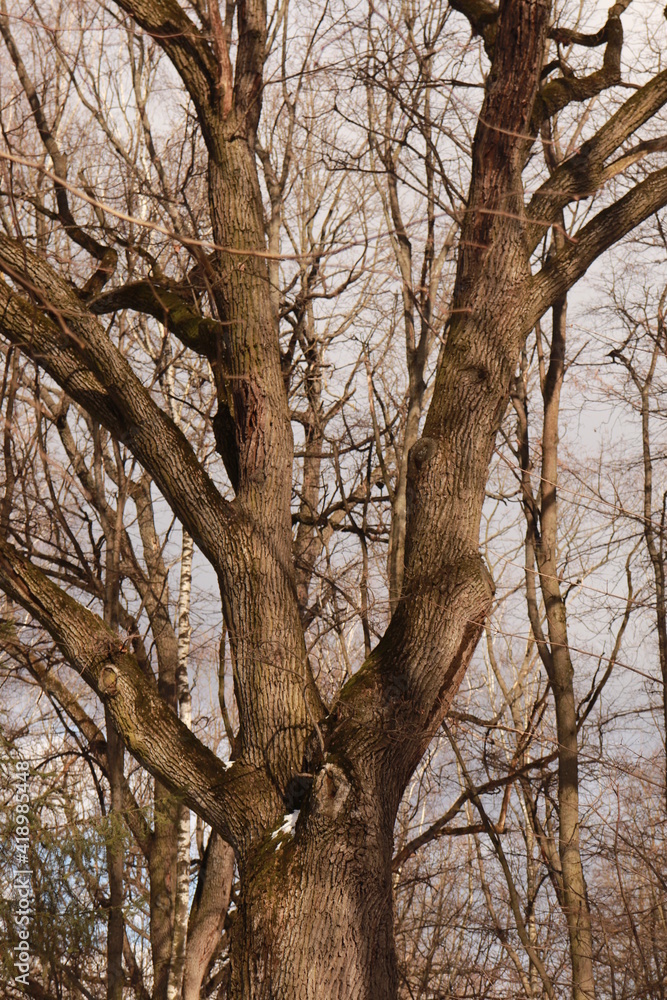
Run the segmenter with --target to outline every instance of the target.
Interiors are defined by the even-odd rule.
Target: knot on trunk
[[[118,672],[113,665],[107,664],[101,669],[98,685],[101,695],[112,696],[117,694]]]
[[[439,443],[437,439],[430,437],[423,437],[410,448],[408,459],[408,472],[406,488],[407,516],[408,522],[406,546],[406,557],[410,547],[412,522],[419,505],[420,498],[432,492],[433,486],[431,482],[433,471],[432,465],[439,452]]]
[[[412,446],[409,455],[409,467],[411,472],[418,472],[427,464],[437,451],[438,443],[435,438],[427,437],[423,437]]]
[[[349,796],[351,789],[351,785],[343,770],[337,765],[329,762],[325,764],[315,779],[313,791],[315,803],[315,812],[334,820],[343,808]]]

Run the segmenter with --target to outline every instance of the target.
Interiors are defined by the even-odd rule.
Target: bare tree
[[[650,303],[644,300],[644,308],[623,298],[619,292],[613,295],[616,317],[621,320],[625,335],[623,342],[609,353],[612,362],[622,364],[626,370],[636,396],[641,425],[641,458],[643,486],[641,512],[639,516],[645,547],[650,563],[653,581],[653,597],[655,604],[655,625],[658,643],[658,656],[662,686],[663,732],[667,734],[667,596],[665,586],[665,519],[667,511],[667,495],[664,491],[657,509],[654,483],[655,441],[651,425],[656,415],[661,415],[659,365],[665,354],[665,326],[664,313],[667,289],[663,289],[655,306],[655,315],[651,315]],[[665,784],[667,803],[667,773],[666,769]]]
[[[403,7],[395,25],[406,37],[405,60],[417,59],[420,150],[427,182],[422,278],[415,282],[405,241],[406,195],[399,200],[396,155],[402,130],[378,138],[378,122],[364,123],[369,151],[345,148],[352,131],[338,135],[334,152],[362,169],[379,157],[399,268],[408,351],[410,429],[395,454],[405,509],[393,483],[392,618],[375,648],[364,598],[372,566],[363,561],[374,524],[368,514],[392,418],[367,415],[368,435],[346,425],[360,490],[353,498],[339,477],[341,531],[360,545],[365,657],[333,692],[319,687],[306,643],[312,575],[326,555],[333,510],[319,523],[330,485],[320,472],[317,449],[330,442],[333,474],[345,466],[329,422],[347,423],[346,407],[322,415],[323,376],[331,343],[317,333],[318,256],[349,252],[349,234],[318,218],[296,242],[301,300],[291,302],[275,257],[287,256],[279,234],[289,226],[290,157],[271,149],[261,122],[263,91],[270,91],[276,50],[294,44],[285,0],[270,10],[259,0],[181,6],[173,0],[119,0],[111,10],[76,6],[86,27],[98,17],[110,41],[87,62],[88,32],[71,51],[51,27],[40,50],[41,13],[17,26],[3,7],[0,26],[18,86],[2,153],[8,179],[0,243],[0,332],[103,433],[111,452],[122,449],[116,497],[132,497],[145,558],[156,560],[141,600],[157,647],[159,634],[175,648],[155,678],[136,647],[113,627],[100,592],[91,611],[81,582],[48,571],[15,503],[16,468],[8,473],[5,530],[0,546],[0,582],[7,598],[49,634],[63,656],[98,696],[127,750],[154,775],[167,796],[175,845],[184,803],[234,849],[239,875],[238,911],[232,932],[229,995],[236,997],[394,997],[398,988],[392,897],[393,830],[401,800],[464,678],[493,601],[492,579],[479,553],[479,537],[489,466],[527,336],[604,252],[667,203],[667,168],[644,169],[665,144],[651,137],[626,145],[667,103],[667,73],[651,67],[626,97],[621,71],[625,1],[612,5],[602,26],[589,33],[565,26],[570,10],[555,12],[548,0],[450,3],[459,36],[480,38],[485,68],[474,79],[482,103],[470,111],[475,136],[458,151],[469,190],[458,206],[456,271],[445,328],[436,317],[438,266],[433,236],[438,137],[429,104],[445,10],[417,44],[409,34],[416,22]],[[210,567],[219,585],[239,722],[226,763],[187,726],[176,632],[159,628],[159,546],[151,545],[150,500],[159,493]],[[130,40],[117,85],[131,78],[143,157],[133,158],[111,115],[98,66],[120,51],[119,37]],[[304,372],[305,444],[295,538],[293,527],[294,438],[289,396],[291,376]],[[162,118],[141,84],[142,72],[156,73],[183,117],[173,135],[174,157]],[[569,116],[581,142],[551,170],[544,153],[557,116]],[[516,927],[535,969],[544,969],[522,917],[509,866],[502,866]],[[156,390],[180,354],[201,373],[199,390],[174,377],[165,402]],[[442,339],[429,404],[418,438],[426,355],[436,333]],[[575,917],[584,968],[574,974],[580,996],[592,993],[584,908]],[[595,211],[577,217],[547,254],[547,235],[580,200],[595,196]],[[576,758],[576,734],[559,713],[562,777]],[[318,8],[311,38],[340,15],[351,34],[360,28],[348,10]],[[93,179],[80,142],[85,120],[104,155]],[[301,54],[298,73],[336,83],[336,72]],[[63,152],[69,93],[86,109]],[[42,60],[68,93],[32,82]],[[284,145],[291,143],[293,91],[283,93],[286,118]],[[579,105],[595,97],[605,110],[577,121]],[[203,420],[180,423],[172,404],[199,410]],[[337,93],[323,113],[346,115],[344,95]],[[350,280],[341,280],[335,308],[346,309]],[[369,77],[386,86],[382,73],[367,65],[364,80],[366,108]],[[105,544],[120,551],[123,515]],[[486,810],[471,776],[469,796],[481,816]],[[502,844],[488,819],[483,823],[501,860]],[[292,330],[281,354],[281,312]],[[366,371],[372,402],[377,374],[369,360]],[[41,515],[55,529],[56,504]],[[561,863],[573,840],[563,829]],[[289,52],[275,75],[290,76]],[[117,571],[107,557],[111,594]],[[360,26],[376,40],[372,19]],[[420,312],[421,335],[409,332]]]

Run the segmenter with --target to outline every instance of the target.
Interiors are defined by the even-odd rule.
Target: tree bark
[[[187,937],[187,948],[183,976],[183,1000],[200,1000],[200,989],[207,970],[220,946],[223,927],[228,909],[233,880],[235,862],[233,849],[216,833],[212,832],[206,849],[188,922]]]
[[[643,534],[653,573],[655,593],[655,610],[659,660],[662,684],[663,704],[663,725],[667,747],[667,591],[665,578],[664,537],[666,503],[664,494],[660,529],[656,529],[654,521],[654,496],[653,459],[651,439],[651,392],[658,358],[665,348],[665,329],[664,310],[667,293],[666,288],[660,298],[657,321],[657,331],[651,353],[650,362],[646,374],[642,377],[632,362],[621,353],[618,358],[626,367],[639,395],[641,420],[643,475]],[[664,773],[665,787],[665,805],[667,809],[667,756]]]
[[[174,927],[172,935],[168,985],[166,995],[168,1000],[178,1000],[182,993],[187,944],[190,876],[190,810],[179,802],[177,824],[176,869],[176,887],[174,895]],[[184,531],[181,549],[181,569],[177,617],[178,630],[177,677],[177,693],[179,716],[188,728],[192,728],[191,698],[187,668],[190,646],[191,629],[190,624],[190,604],[192,576],[193,541]]]
[[[234,936],[232,996],[246,1000],[329,997],[349,1000],[388,1000],[396,996],[397,981],[393,937],[393,916],[391,875],[392,825],[369,795],[360,794],[359,781],[350,780],[341,767],[329,762],[318,772],[307,807],[299,814],[294,838],[289,832],[271,831],[240,867],[242,892],[239,908],[239,926]]]
[[[106,716],[108,772],[111,799],[109,814],[107,818],[106,849],[109,884],[109,899],[107,933],[107,1000],[123,1000],[124,975],[123,970],[124,917],[123,913],[125,852],[123,816],[124,752],[122,740],[116,731],[111,715],[107,709]]]
[[[228,899],[233,848],[240,877],[239,910],[233,939],[231,992],[237,1000],[292,1000],[296,997],[391,1000],[397,996],[391,873],[393,827],[401,796],[427,746],[440,727],[469,664],[493,599],[492,582],[479,554],[479,531],[488,470],[522,347],[533,324],[608,247],[667,201],[667,171],[656,171],[593,220],[533,276],[530,256],[561,195],[546,187],[526,216],[522,175],[531,146],[551,11],[550,0],[502,0],[497,9],[491,4],[459,1],[493,55],[473,146],[471,182],[462,225],[451,317],[422,438],[409,449],[405,478],[404,575],[394,566],[394,615],[384,637],[327,712],[310,674],[299,604],[291,524],[293,442],[266,254],[262,199],[254,154],[266,47],[266,6],[263,0],[239,0],[236,69],[233,82],[224,30],[217,30],[213,46],[174,0],[119,0],[118,5],[166,50],[192,98],[207,149],[210,217],[216,248],[206,270],[217,320],[200,331],[213,368],[223,429],[218,442],[236,497],[225,501],[174,420],[162,411],[80,294],[46,261],[15,240],[0,235],[0,262],[12,285],[0,281],[0,328],[93,417],[124,443],[156,485],[218,576],[230,646],[240,727],[231,768],[198,741],[176,713],[178,667],[171,657],[156,683],[106,624],[57,586],[5,538],[0,539],[0,583],[46,630],[100,698],[129,749],[159,779],[151,876],[156,998],[167,990],[175,885],[175,840],[181,801],[199,813],[217,832],[208,847],[219,874],[210,885]],[[553,672],[560,702],[558,730],[563,752],[562,864],[572,865],[572,912],[582,998],[588,989],[584,892],[577,883],[576,733],[572,728],[571,664],[565,660]],[[215,946],[221,915],[206,897],[204,882],[185,963],[184,988],[195,994]],[[658,100],[652,90],[621,128],[592,142],[602,162],[576,161],[600,180],[606,160]],[[549,604],[552,646],[566,623],[555,600]],[[135,499],[142,541],[152,532],[139,490]],[[171,321],[187,341],[190,316]],[[158,621],[159,596],[154,593],[151,612]],[[294,830],[282,818],[298,813]],[[415,405],[420,404],[421,384],[414,384]],[[417,434],[415,408],[408,435]]]
[[[391,851],[393,824],[404,787],[448,708],[470,660],[491,601],[492,589],[478,552],[478,534],[488,465],[522,342],[521,292],[530,274],[522,217],[523,192],[521,175],[528,146],[514,138],[528,130],[542,62],[549,8],[545,2],[502,5],[496,55],[474,144],[472,182],[458,266],[453,315],[422,440],[411,449],[408,488],[409,502],[403,594],[385,637],[343,691],[329,718],[323,722],[324,758],[315,761],[313,784],[297,823],[295,839],[277,845],[270,832],[240,858],[242,924],[234,956],[234,995],[238,997],[396,997],[397,985],[392,926]],[[311,919],[316,899],[325,900],[321,920]],[[490,123],[504,121],[500,132]]]
[[[550,361],[542,389],[544,405],[541,476],[538,502],[533,496],[530,480],[530,463],[527,414],[525,399],[520,402],[520,459],[524,508],[527,524],[526,549],[526,575],[529,615],[533,632],[552,690],[556,716],[558,768],[558,810],[559,822],[558,845],[562,893],[561,903],[567,924],[570,949],[574,1000],[592,1000],[595,996],[591,918],[580,848],[578,724],[574,687],[574,668],[571,660],[565,602],[560,588],[557,551],[558,537],[557,493],[560,398],[565,369],[566,321],[566,301],[563,297],[554,304]],[[539,582],[547,618],[548,642],[543,634],[535,594],[534,560],[539,570]]]

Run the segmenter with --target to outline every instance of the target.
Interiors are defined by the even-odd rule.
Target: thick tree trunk
[[[165,49],[192,97],[209,155],[208,192],[215,253],[201,263],[218,316],[204,352],[213,367],[218,398],[218,445],[236,495],[231,503],[224,500],[180,430],[166,417],[89,308],[47,262],[13,239],[0,238],[3,267],[25,295],[0,282],[1,326],[91,415],[127,446],[159,488],[218,575],[231,649],[240,726],[232,767],[224,766],[176,716],[177,676],[173,629],[159,628],[157,593],[145,599],[161,664],[157,687],[114,634],[4,539],[0,539],[0,578],[6,592],[48,629],[63,653],[103,700],[130,750],[157,778],[151,874],[151,922],[156,1000],[167,991],[177,876],[175,840],[181,799],[198,811],[236,850],[242,889],[232,948],[232,992],[235,999],[393,1000],[397,991],[391,888],[392,829],[401,794],[441,723],[469,664],[493,597],[479,551],[479,532],[488,468],[526,331],[603,250],[667,200],[667,172],[657,171],[612,207],[601,212],[537,276],[531,272],[532,230],[553,224],[555,190],[543,190],[530,225],[526,221],[522,175],[536,131],[535,114],[552,4],[547,0],[504,0],[485,14],[481,29],[492,61],[473,147],[471,186],[463,215],[453,307],[423,437],[411,447],[405,471],[405,561],[393,571],[395,611],[388,631],[327,714],[310,675],[298,599],[291,520],[293,448],[290,414],[280,362],[278,324],[270,284],[254,145],[267,49],[265,0],[244,0],[227,6],[238,15],[235,80],[216,2],[208,6],[213,44],[172,0],[116,0]],[[571,665],[565,661],[554,672],[564,792],[577,786]],[[578,851],[578,808],[565,794],[561,832],[563,865]],[[183,977],[192,992],[216,945],[202,947],[195,977]],[[221,914],[202,906],[202,925],[214,940]],[[134,498],[143,542],[152,534],[140,497]],[[583,176],[595,143],[570,160]],[[228,894],[231,864],[228,853],[217,883]],[[300,808],[295,830],[281,828],[282,814]],[[478,4],[457,0],[475,28]],[[572,875],[571,911],[585,897]],[[608,141],[600,166],[628,135]],[[584,936],[574,951],[590,961]],[[415,408],[407,439],[419,433]],[[549,623],[560,626],[557,607]],[[403,547],[403,525],[394,551]]]
[[[502,3],[497,52],[475,141],[473,179],[462,237],[452,321],[423,438],[411,449],[406,482],[407,516],[403,595],[384,639],[344,689],[337,705],[301,764],[297,724],[306,691],[294,602],[270,563],[245,578],[258,589],[225,611],[233,646],[239,634],[257,636],[283,669],[274,674],[256,647],[233,650],[246,681],[239,693],[243,753],[255,758],[258,712],[264,704],[285,705],[290,665],[304,678],[289,714],[291,728],[281,728],[278,715],[259,731],[272,734],[271,747],[261,747],[263,759],[279,782],[283,775],[273,761],[315,773],[293,835],[273,829],[241,845],[239,866],[242,889],[232,955],[234,1000],[292,1000],[296,997],[393,1000],[397,993],[391,886],[392,826],[405,785],[439,725],[467,668],[491,601],[491,586],[479,555],[478,536],[488,466],[524,334],[521,292],[531,275],[523,221],[522,171],[528,146],[515,138],[528,130],[542,62],[549,8],[546,0],[518,4]],[[279,419],[283,381],[267,324],[272,321],[264,267],[251,257],[241,274],[236,259],[221,253],[219,273],[232,276],[219,291],[219,309],[234,342],[233,402],[240,473],[238,498],[256,522],[272,532],[276,554],[287,543],[289,498],[276,475],[292,441]],[[254,167],[243,142],[222,149],[211,172],[211,203],[217,242],[227,247],[240,230],[248,242],[262,243],[259,210],[253,220],[246,210],[256,185]],[[253,671],[262,670],[262,689],[254,687]],[[314,709],[303,718],[312,734]]]
[[[268,834],[241,868],[240,924],[234,936],[232,996],[237,1000],[294,1000],[298,998],[344,1000],[393,1000],[397,993],[397,973],[394,946],[391,865],[393,823],[378,815],[377,801],[369,795],[359,795],[341,768],[327,763],[317,777],[308,805],[297,818],[295,836],[285,830]]]
[[[240,758],[264,774],[276,797],[261,804],[263,822],[271,822],[279,797],[289,801],[293,775],[301,771],[306,742],[314,721],[323,717],[323,707],[310,673],[299,609],[294,569],[291,511],[292,432],[280,359],[278,332],[271,301],[264,247],[263,212],[250,126],[238,122],[233,112],[212,148],[209,163],[209,196],[215,242],[222,248],[215,263],[213,293],[226,333],[219,345],[220,366],[234,425],[234,439],[226,439],[223,457],[236,476],[234,508],[240,531],[227,569],[220,577],[224,619],[229,637],[240,726]],[[241,127],[246,134],[242,140],[236,133]]]

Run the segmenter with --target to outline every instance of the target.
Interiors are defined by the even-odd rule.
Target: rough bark
[[[124,919],[123,913],[125,849],[123,833],[123,792],[124,776],[123,772],[124,752],[122,740],[116,731],[110,713],[106,710],[107,754],[109,764],[110,808],[105,838],[109,887],[108,925],[107,934],[107,1000],[122,1000],[124,981],[123,967]]]
[[[197,884],[197,888],[190,912],[187,931],[187,948],[183,976],[183,1000],[199,1000],[201,985],[207,970],[219,948],[232,888],[235,862],[233,849],[217,833],[212,832],[205,853]]]
[[[423,438],[411,451],[408,487],[409,504],[403,596],[386,635],[356,676],[346,685],[325,727],[325,755],[298,823],[295,840],[276,850],[269,834],[241,865],[243,954],[236,954],[235,996],[288,997],[305,978],[308,996],[394,997],[396,984],[391,925],[391,842],[394,818],[404,786],[452,699],[478,639],[491,598],[491,586],[478,553],[478,532],[488,463],[520,346],[520,290],[530,275],[521,218],[524,147],[517,149],[514,135],[528,129],[546,34],[548,4],[528,3],[503,7],[495,61],[475,141],[473,182],[462,236],[452,321]],[[327,901],[327,928],[309,918],[316,892]],[[507,123],[507,136],[486,124],[499,119]],[[272,899],[270,915],[259,899]],[[478,283],[483,269],[485,289]]]
[[[169,298],[162,320],[194,347],[205,334],[225,430],[222,448],[236,497],[224,500],[173,419],[160,409],[86,303],[48,262],[17,241],[0,236],[0,265],[11,283],[0,282],[0,328],[7,339],[30,355],[73,399],[127,447],[152,479],[218,576],[231,651],[240,727],[229,769],[197,740],[176,713],[177,669],[168,670],[154,683],[105,623],[56,586],[6,539],[0,540],[0,584],[51,635],[67,659],[99,695],[130,751],[165,785],[157,803],[151,915],[166,944],[155,946],[157,996],[168,986],[165,966],[176,879],[174,850],[178,797],[214,827],[209,862],[217,873],[192,912],[183,983],[195,995],[222,919],[206,892],[230,893],[232,848],[240,871],[240,895],[233,943],[231,993],[240,1000],[332,997],[349,1000],[391,1000],[397,993],[391,886],[392,835],[396,811],[409,779],[446,713],[472,657],[494,594],[479,552],[478,537],[489,464],[526,334],[605,249],[667,202],[667,170],[656,171],[596,216],[533,277],[530,255],[563,200],[578,197],[577,178],[563,168],[567,195],[550,181],[526,213],[522,175],[531,148],[551,11],[549,0],[505,0],[500,4],[457,2],[482,35],[492,60],[473,146],[471,183],[462,225],[451,317],[422,438],[409,449],[405,479],[405,538],[402,589],[387,633],[327,713],[310,675],[300,612],[291,525],[292,437],[271,289],[255,151],[266,44],[266,9],[262,0],[240,0],[234,80],[224,30],[210,43],[174,0],[121,0],[117,5],[166,50],[193,100],[207,149],[209,207],[216,249],[208,264],[217,323],[189,328],[191,317]],[[578,162],[600,181],[607,157],[667,99],[664,77],[628,101]],[[572,751],[566,662],[559,740]],[[133,301],[152,316],[164,308],[146,288]],[[137,494],[140,531],[148,541],[151,521]],[[569,865],[577,821],[570,832],[563,826],[564,859]],[[283,815],[298,812],[295,830],[281,829]],[[563,789],[573,787],[569,757],[563,767]],[[152,611],[158,633],[159,598],[154,592]],[[582,902],[575,886],[571,907]]]

